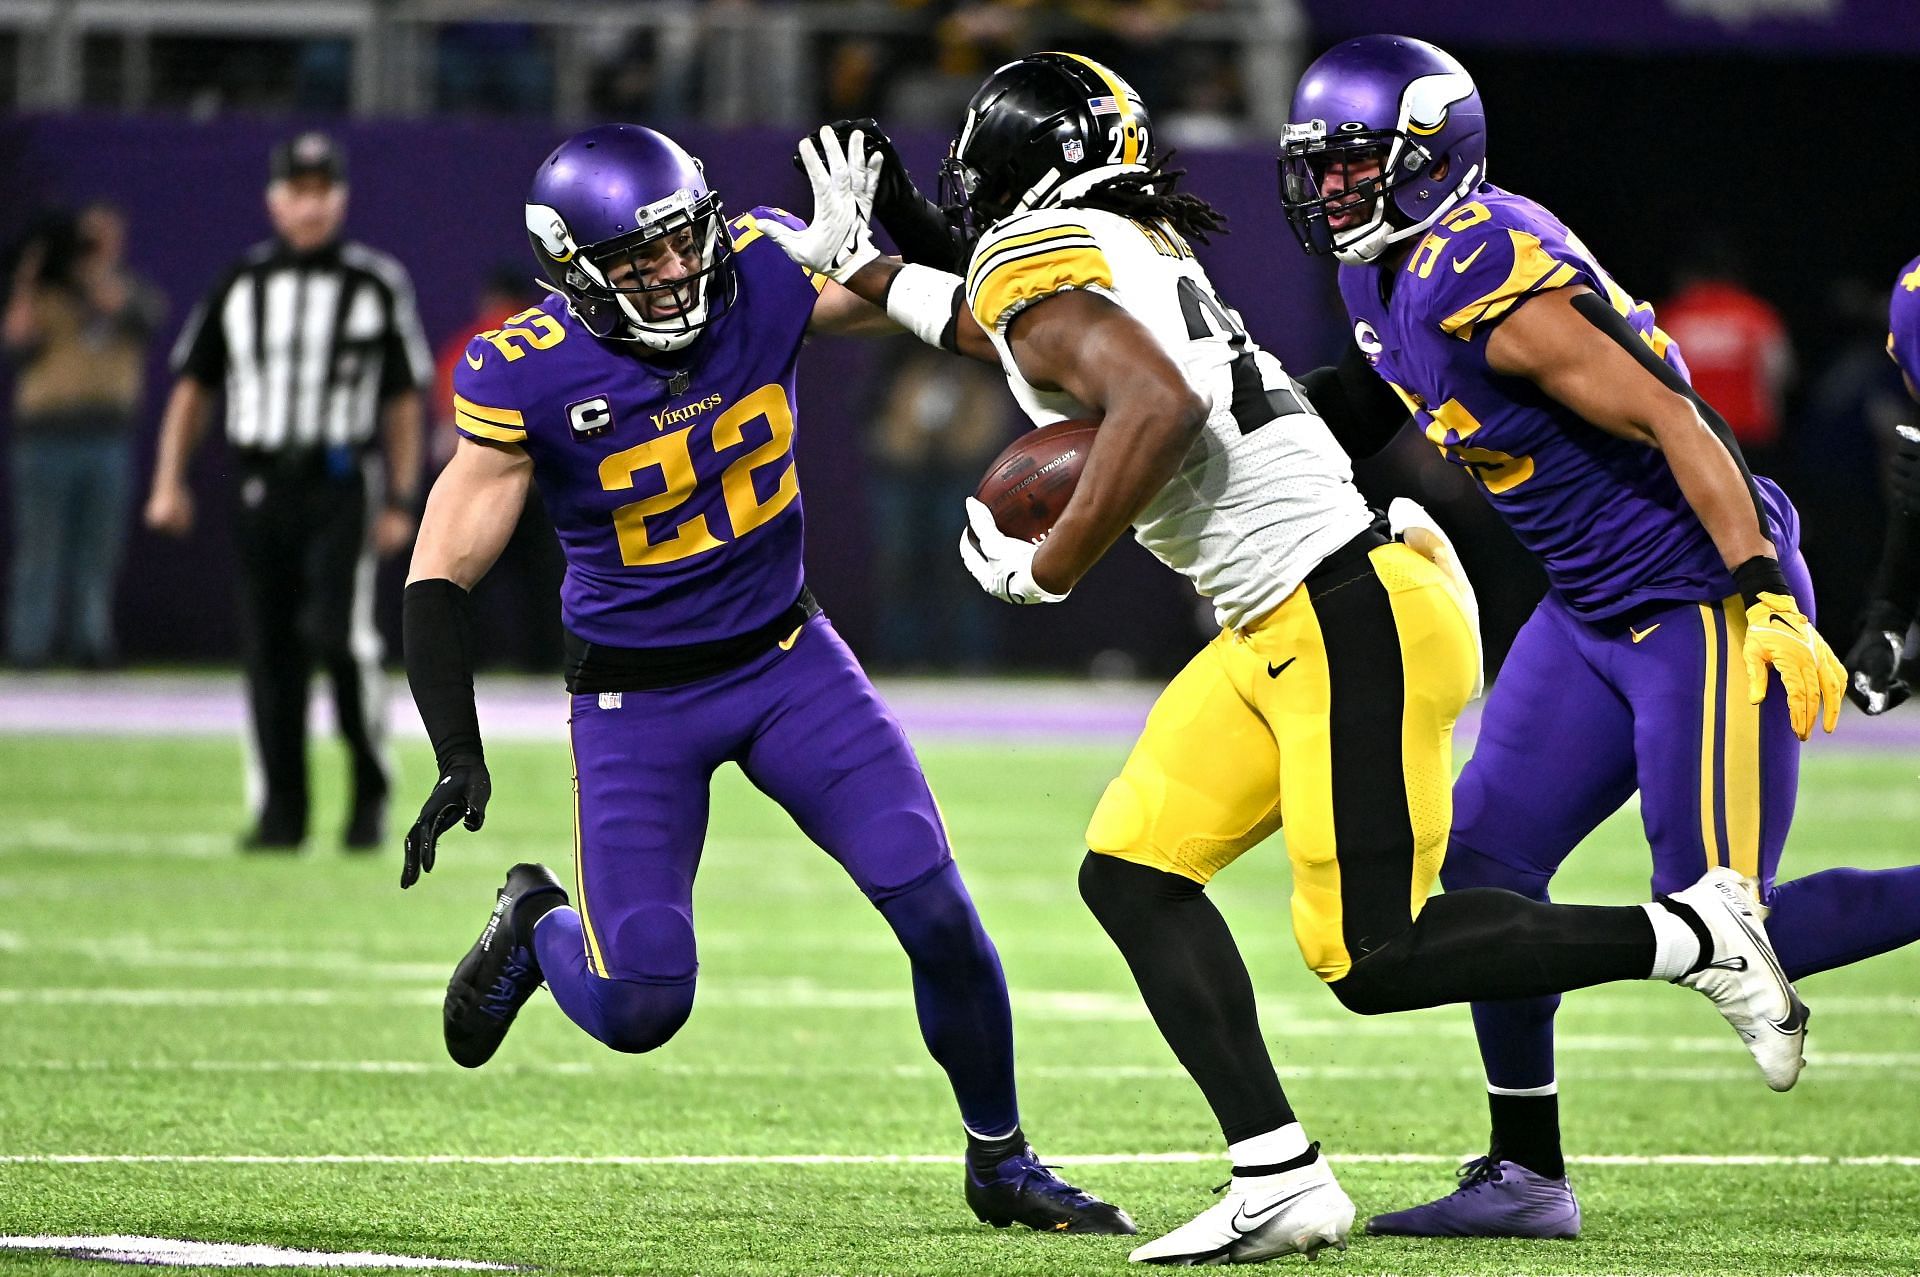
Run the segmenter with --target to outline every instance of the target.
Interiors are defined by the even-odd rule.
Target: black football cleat
[[[999,1229],[1018,1223],[1038,1231],[1109,1235],[1133,1235],[1138,1231],[1126,1212],[1071,1185],[1041,1163],[1030,1144],[998,1164],[992,1179],[981,1181],[968,1166],[964,1197],[978,1219]]]
[[[488,1061],[499,1047],[519,1009],[541,985],[543,978],[532,945],[532,927],[548,910],[568,902],[563,886],[543,865],[523,863],[511,868],[482,934],[457,967],[449,983],[444,1004],[444,1038],[451,1058],[463,1067],[476,1068]],[[524,901],[541,896],[558,897],[540,901],[533,913],[521,908]]]

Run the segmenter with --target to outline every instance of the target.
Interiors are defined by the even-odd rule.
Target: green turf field
[[[570,789],[564,746],[496,745],[496,798],[484,833],[449,837],[437,872],[410,893],[397,890],[399,853],[353,860],[323,842],[298,859],[241,858],[229,850],[239,818],[239,750],[225,740],[11,737],[0,745],[0,1234],[136,1234],[488,1260],[571,1274],[1017,1274],[1122,1272],[1127,1242],[990,1231],[960,1201],[956,1120],[942,1081],[920,1050],[902,959],[877,913],[734,771],[722,775],[700,888],[701,992],[693,1020],[670,1046],[647,1058],[608,1053],[536,998],[492,1065],[467,1074],[442,1054],[438,1005],[446,974],[479,929],[504,866],[519,858],[570,860]],[[1809,1069],[1790,1096],[1771,1095],[1733,1036],[1697,994],[1662,986],[1620,986],[1570,997],[1560,1021],[1568,1151],[1616,1160],[1575,1165],[1588,1231],[1578,1243],[1423,1243],[1358,1237],[1335,1271],[1371,1273],[1912,1273],[1920,1270],[1919,955],[1907,952],[1803,985],[1814,1014]],[[1122,964],[1076,898],[1082,822],[1124,747],[979,746],[925,750],[967,874],[1013,984],[1028,1130],[1044,1154],[1067,1157],[1216,1151],[1209,1115],[1139,1007]],[[1216,886],[1264,994],[1263,1023],[1310,1135],[1323,1140],[1363,1214],[1430,1196],[1483,1140],[1483,1096],[1464,1010],[1364,1020],[1348,1014],[1303,971],[1286,926],[1284,859],[1277,845],[1252,854]],[[1812,750],[1789,867],[1890,866],[1913,858],[1920,758]],[[1209,1160],[1076,1164],[1071,1174],[1159,1233],[1207,1205],[1225,1164]],[[1562,899],[1644,899],[1646,859],[1629,812],[1595,837],[1562,879]],[[0,1252],[0,1271],[87,1274],[124,1268]],[[431,783],[423,746],[404,753],[403,808]],[[330,769],[317,809],[336,819],[338,771]],[[843,1159],[809,1164],[751,1159],[824,1153]],[[150,1158],[73,1163],[74,1154]]]

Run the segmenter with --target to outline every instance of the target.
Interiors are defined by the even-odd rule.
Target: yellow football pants
[[[1356,960],[1413,923],[1431,890],[1444,855],[1451,817],[1451,733],[1472,690],[1478,661],[1474,635],[1447,577],[1414,550],[1396,542],[1330,561],[1268,616],[1242,630],[1221,632],[1163,691],[1120,775],[1106,788],[1087,833],[1089,849],[1203,882],[1284,824],[1293,878],[1292,913],[1295,935],[1307,964],[1326,982],[1341,979]]]

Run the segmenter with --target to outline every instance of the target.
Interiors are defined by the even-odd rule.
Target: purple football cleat
[[[1370,1235],[1429,1237],[1496,1237],[1542,1239],[1571,1239],[1580,1235],[1581,1212],[1567,1178],[1549,1179],[1512,1162],[1480,1157],[1460,1167],[1458,1189],[1445,1197],[1416,1207],[1373,1217],[1366,1228]]]

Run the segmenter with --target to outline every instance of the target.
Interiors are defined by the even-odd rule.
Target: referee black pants
[[[237,464],[234,525],[240,566],[239,595],[244,658],[253,728],[252,793],[261,838],[275,842],[296,842],[305,836],[308,818],[307,711],[311,673],[317,664],[330,678],[337,721],[351,753],[353,817],[375,818],[389,786],[383,748],[386,712],[381,640],[372,619],[375,561],[371,541],[373,494],[379,491],[379,461],[367,455],[319,453],[241,458]]]

